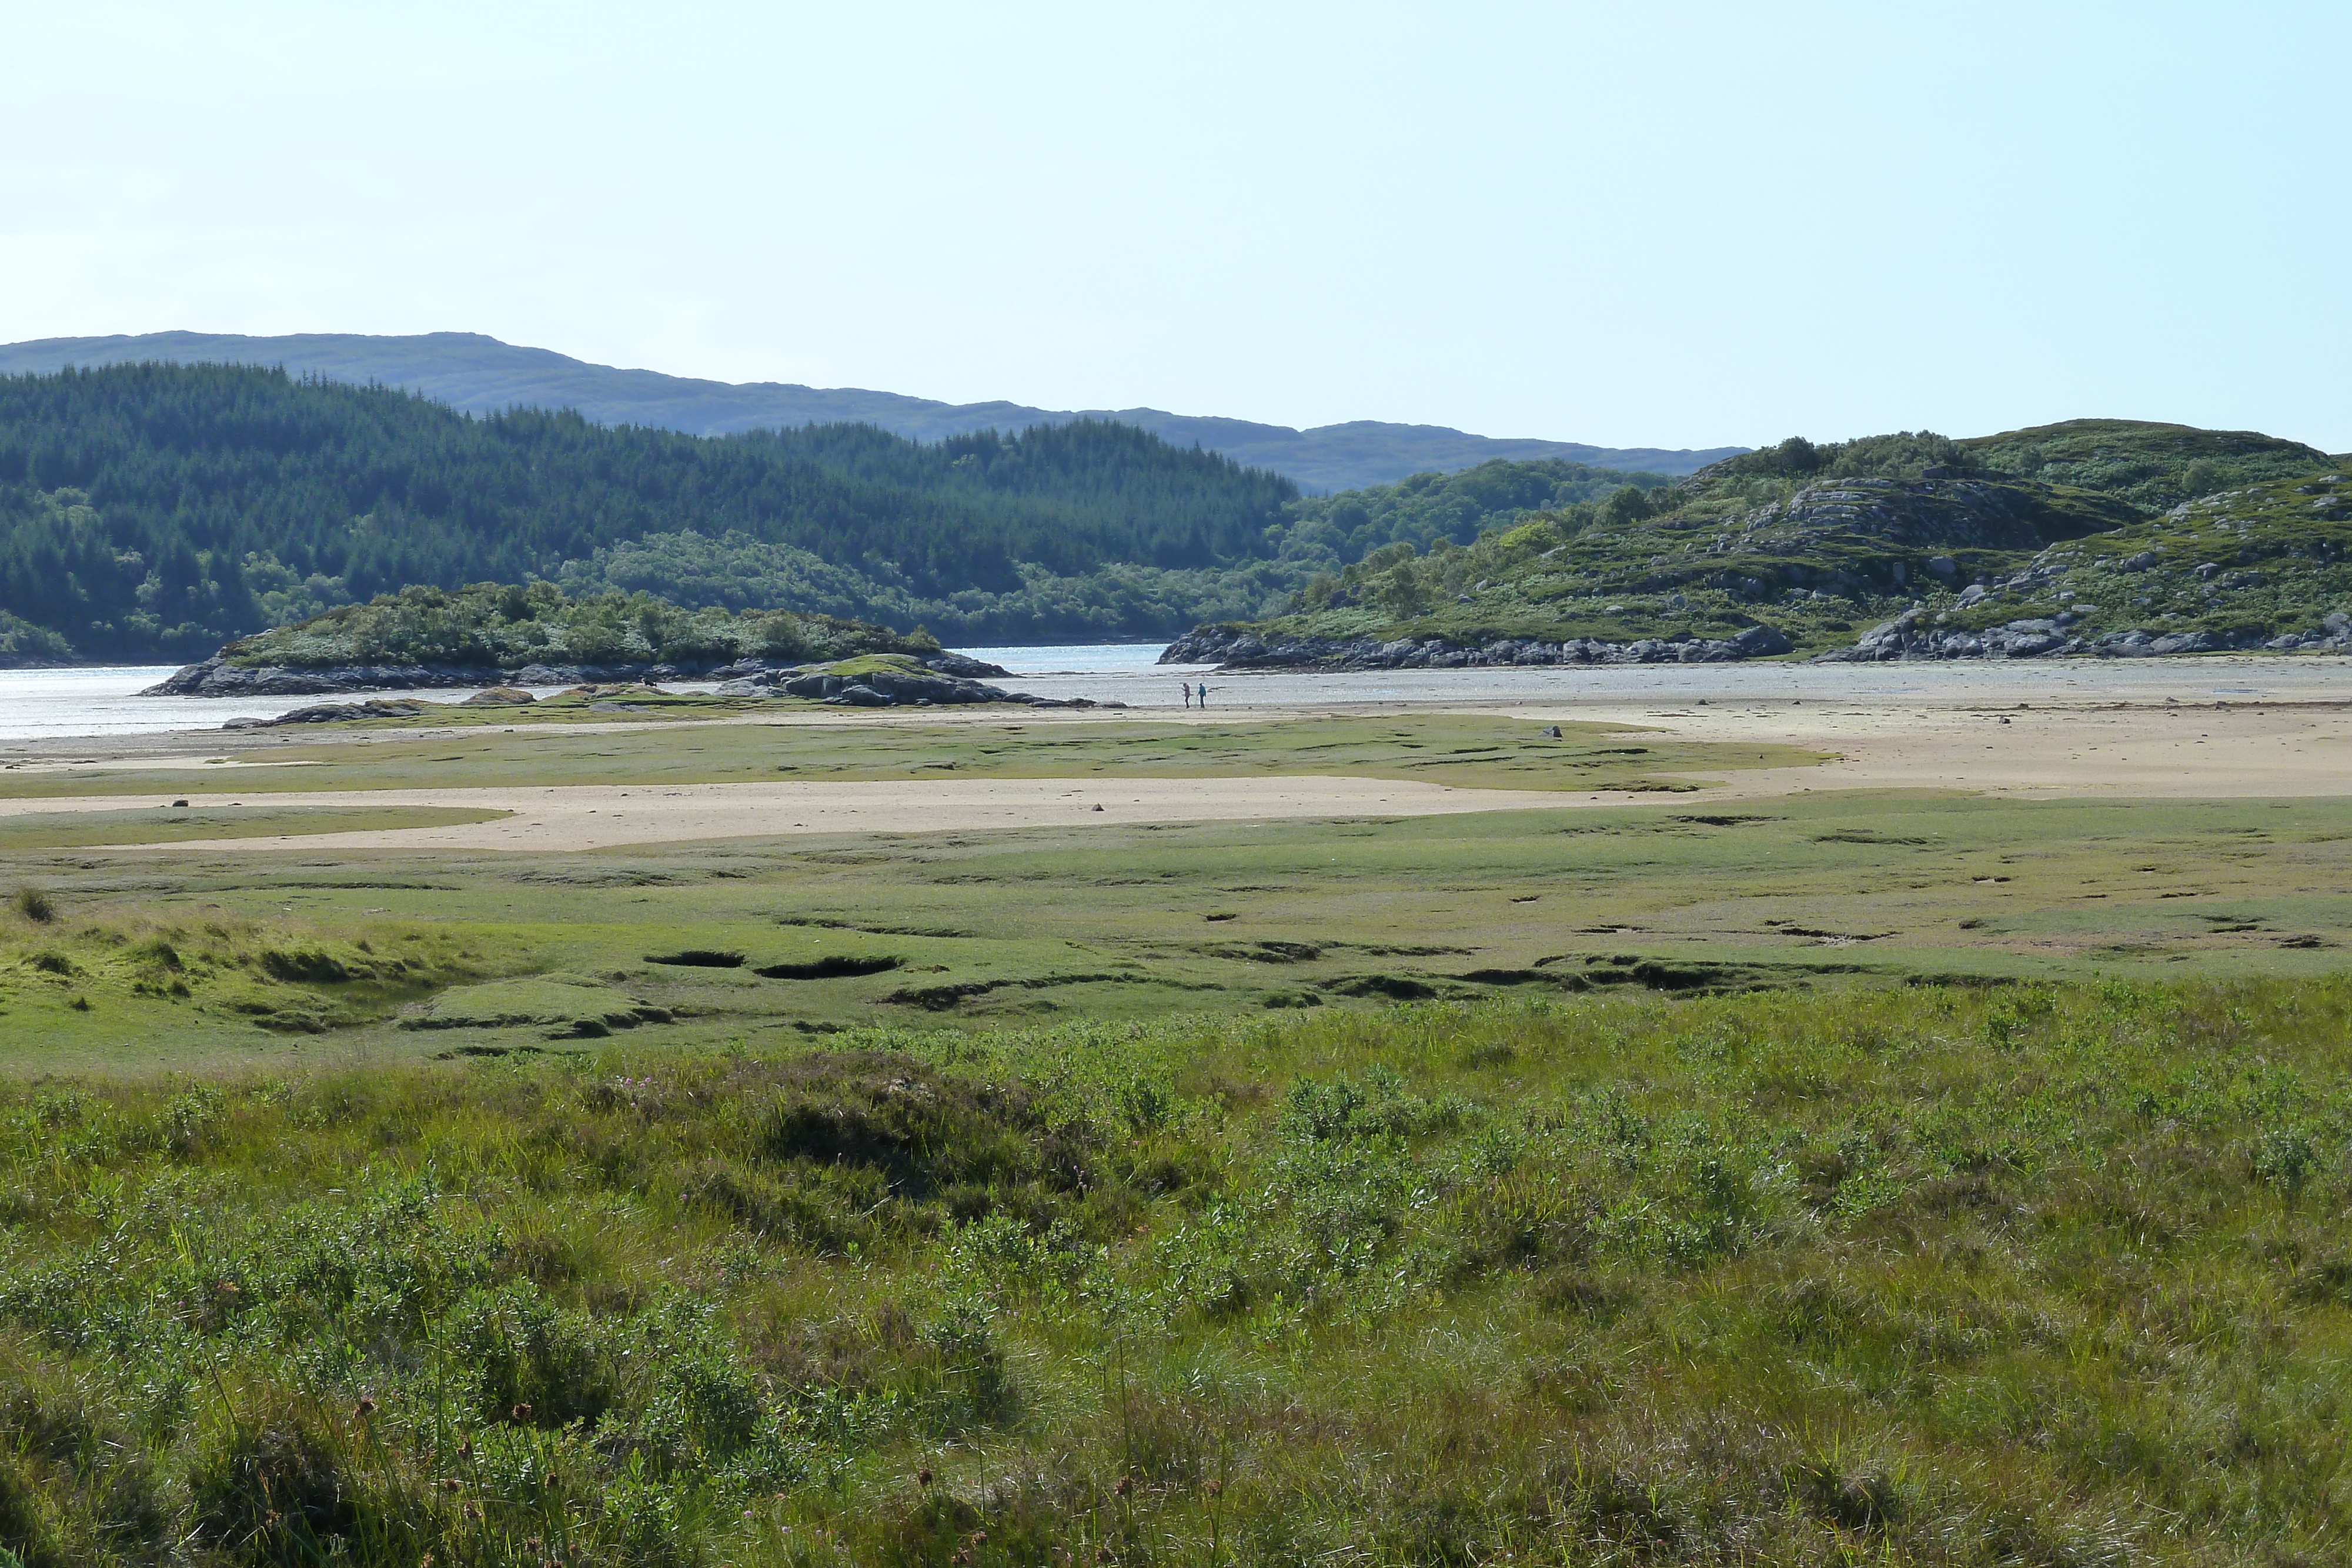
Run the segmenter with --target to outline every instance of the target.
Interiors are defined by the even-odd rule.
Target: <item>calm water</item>
[[[2352,663],[2340,658],[2188,659],[2048,663],[2000,661],[1874,666],[1780,664],[1674,665],[1342,673],[1213,673],[1196,666],[1159,666],[1160,643],[982,648],[960,650],[1011,671],[1004,684],[1039,695],[1123,701],[1133,707],[1179,707],[1179,682],[1208,679],[1211,709],[1360,703],[1596,702],[1679,704],[1704,697],[1716,701],[1788,699],[1865,701],[2076,700],[2088,696],[2136,701],[2273,697],[2304,700],[2352,696]],[[215,730],[230,717],[275,716],[327,698],[212,699],[136,695],[171,673],[173,666],[0,671],[0,742]],[[471,695],[465,689],[399,694],[447,701]]]
[[[0,742],[215,730],[230,718],[274,716],[302,706],[349,699],[328,695],[256,698],[154,697],[137,695],[172,674],[178,665],[0,671]],[[1176,704],[1175,676],[1146,677],[1165,644],[1155,643],[981,648],[959,650],[1011,670],[1020,688],[1054,695],[1095,694],[1098,699],[1131,689],[1138,695],[1164,686],[1168,703]],[[408,691],[396,694],[442,701],[460,700],[478,687]],[[709,683],[676,683],[670,689],[708,690]],[[531,688],[541,696],[561,687]]]

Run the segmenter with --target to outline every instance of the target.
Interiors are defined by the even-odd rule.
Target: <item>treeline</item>
[[[1660,491],[1673,482],[1664,476],[1599,468],[1560,459],[1525,462],[1492,461],[1454,474],[1419,473],[1390,485],[1299,500],[1293,506],[1280,554],[1334,566],[1350,564],[1391,544],[1409,543],[1424,551],[1442,538],[1466,546],[1487,529],[1510,527],[1526,516],[1601,500],[1624,487]]]
[[[856,424],[714,438],[591,424],[576,415],[528,411],[477,420],[409,395],[237,367],[142,365],[0,380],[0,631],[28,649],[58,638],[80,657],[194,656],[237,635],[403,587],[548,578],[620,542],[680,530],[789,547],[919,599],[1023,592],[1036,576],[1077,577],[1114,565],[1192,572],[1267,554],[1297,490],[1287,480],[1116,423],[1090,421],[922,444]]]

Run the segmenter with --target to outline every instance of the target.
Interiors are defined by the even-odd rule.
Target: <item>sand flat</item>
[[[2091,701],[2055,705],[1935,705],[1848,699],[1823,702],[1682,705],[1601,705],[1513,709],[1521,717],[1639,725],[1679,741],[1775,741],[1836,754],[1838,760],[1816,768],[1757,769],[1726,773],[1708,798],[1756,798],[1799,789],[1932,788],[2015,797],[2215,799],[2332,796],[2352,793],[2352,703],[2127,705]]]
[[[1421,782],[1345,777],[1275,776],[1205,779],[1096,778],[432,789],[273,793],[266,798],[272,809],[313,806],[445,806],[509,811],[504,820],[451,827],[184,841],[220,850],[425,850],[573,852],[625,845],[799,834],[887,833],[1334,817],[1401,816],[1563,806],[1627,797],[1450,788]],[[0,819],[37,812],[126,809],[123,797],[52,798],[0,802]],[[236,796],[185,796],[194,810],[225,807]]]
[[[1834,756],[1818,766],[1690,773],[1700,788],[1679,800],[1746,800],[1832,789],[1937,789],[2011,797],[2189,799],[2320,797],[2352,794],[2352,701],[2123,702],[2080,697],[2056,703],[1934,700],[1916,694],[1857,692],[1824,699],[1749,698],[1442,705],[1446,711],[1635,727],[1661,738],[1696,742],[1794,744]],[[1333,817],[1398,816],[1608,805],[1661,799],[1651,792],[1489,789],[1369,778],[1269,775],[1183,779],[1089,774],[1075,778],[406,789],[268,793],[270,806],[457,806],[514,813],[499,821],[457,826],[193,841],[238,849],[385,849],[567,852],[625,845],[793,834],[887,833]],[[120,795],[0,800],[0,814],[147,809]],[[1329,709],[1257,710],[1213,719],[1317,717]],[[239,798],[230,790],[186,796],[194,809],[220,808]]]

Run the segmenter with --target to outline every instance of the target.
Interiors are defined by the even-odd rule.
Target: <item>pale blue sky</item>
[[[13,64],[0,125],[0,340],[175,328],[239,332],[474,330],[622,366],[1064,407],[1146,405],[1304,425],[1369,417],[1612,444],[1705,445],[1927,427],[1961,435],[2085,414],[2179,420],[2352,447],[2352,219],[2346,214],[2352,5],[652,5],[0,4]]]

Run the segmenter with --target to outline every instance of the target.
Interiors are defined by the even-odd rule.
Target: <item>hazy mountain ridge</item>
[[[408,389],[478,415],[521,406],[575,410],[595,423],[641,424],[700,435],[810,424],[860,421],[915,440],[932,441],[987,427],[1008,431],[1088,417],[1138,425],[1177,445],[1199,444],[1250,466],[1273,469],[1314,490],[1340,490],[1389,483],[1418,472],[1462,470],[1486,461],[1554,458],[1612,468],[1685,476],[1746,449],[1619,449],[1529,438],[1492,438],[1440,426],[1357,421],[1305,430],[1216,416],[1184,415],[1150,408],[1054,412],[1004,401],[961,404],[865,389],[823,389],[782,382],[730,383],[592,364],[549,350],[514,346],[480,334],[446,332],[405,336],[300,334],[268,337],[173,331],[148,334],[48,339],[0,346],[0,375],[145,361],[245,363]]]

